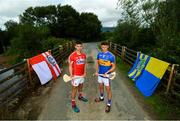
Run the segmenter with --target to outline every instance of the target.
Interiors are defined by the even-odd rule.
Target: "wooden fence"
[[[177,97],[180,98],[180,80],[179,65],[175,64],[170,64],[170,65],[167,70],[165,74],[161,80],[162,83],[160,83],[165,90],[166,95],[168,93],[172,94]],[[142,53],[128,48],[124,46],[122,46],[112,42],[109,42],[111,51],[116,55],[120,57],[123,61],[132,66],[136,59],[138,53]]]
[[[0,108],[1,108],[7,104],[9,102],[20,96],[24,95],[25,92],[26,94],[28,90],[30,90],[34,89],[34,87],[40,86],[40,83],[38,77],[33,70],[31,70],[27,67],[29,66],[28,62],[28,59],[24,59],[23,61],[19,63],[14,65],[11,67],[0,71]],[[74,49],[73,41],[68,43],[67,43],[51,50],[48,50],[56,60],[58,64],[59,64],[61,68],[64,61]]]

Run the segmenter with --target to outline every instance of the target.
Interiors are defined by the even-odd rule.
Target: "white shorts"
[[[82,77],[74,79],[71,81],[71,82],[73,86],[80,86],[78,85],[84,83],[84,78]]]
[[[106,86],[110,86],[110,79],[108,78],[103,78],[105,77],[98,76],[98,83],[102,83]]]

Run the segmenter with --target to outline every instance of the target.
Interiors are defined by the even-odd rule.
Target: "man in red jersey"
[[[76,41],[75,45],[75,49],[76,49],[69,57],[69,72],[71,77],[79,77],[81,78],[76,78],[71,81],[72,85],[72,91],[71,95],[72,101],[72,107],[73,111],[77,113],[80,112],[80,111],[76,104],[75,99],[77,93],[78,91],[78,99],[85,102],[89,101],[84,97],[83,98],[82,91],[83,86],[84,78],[86,75],[86,54],[82,52],[82,48],[83,48],[82,42],[78,41]]]

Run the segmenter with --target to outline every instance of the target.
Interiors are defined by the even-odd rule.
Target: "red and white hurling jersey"
[[[84,73],[85,66],[86,54],[85,53],[81,53],[80,55],[76,53],[78,52],[74,51],[69,57],[69,63],[72,63],[72,72],[73,76],[82,76]]]

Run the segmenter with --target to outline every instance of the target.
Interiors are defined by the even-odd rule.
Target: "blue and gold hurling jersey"
[[[112,66],[111,63],[115,63],[115,57],[112,53],[108,51],[108,52],[105,53],[103,52],[98,53],[97,58],[99,65],[99,72],[97,73],[101,74],[105,74],[108,70],[110,70]]]

